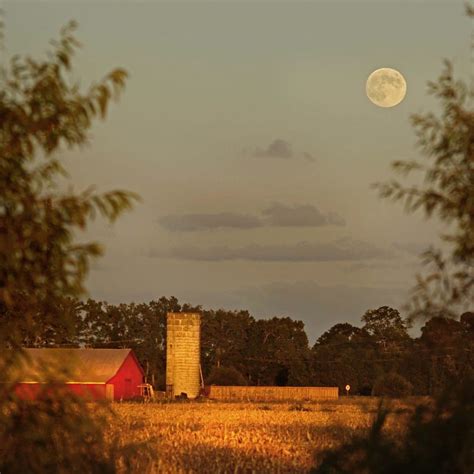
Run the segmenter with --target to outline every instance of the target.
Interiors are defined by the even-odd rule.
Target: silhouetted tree
[[[374,384],[372,391],[372,395],[376,396],[391,397],[403,397],[411,395],[413,391],[413,385],[401,375],[395,372],[388,372],[378,377]]]
[[[245,377],[239,371],[232,367],[225,367],[221,366],[219,367],[214,367],[211,371],[210,375],[206,378],[206,385],[212,385],[235,386],[243,386],[247,385],[247,381]]]
[[[368,310],[362,317],[362,321],[365,323],[363,328],[368,334],[372,336],[376,343],[384,350],[388,349],[391,346],[399,345],[409,339],[406,322],[402,319],[398,310],[386,306],[382,306],[375,310]]]
[[[203,366],[203,371],[206,378],[214,369],[223,366],[228,367],[232,367],[243,374],[247,373],[248,362],[246,358],[248,350],[249,338],[249,334],[255,321],[253,317],[246,311],[226,311],[221,309],[216,311],[211,310],[203,311],[202,316],[201,347],[201,359]]]
[[[380,369],[376,363],[377,348],[375,343],[367,331],[347,323],[339,323],[321,335],[312,349],[312,385],[338,386],[342,394],[346,385],[350,385],[352,394],[370,394],[376,375]]]
[[[277,381],[289,385],[301,386],[309,383],[310,375],[310,354],[307,335],[304,330],[304,323],[300,321],[295,321],[288,317],[282,318],[274,318],[255,321],[249,334],[248,357],[248,372],[251,384],[256,385],[275,385]]]

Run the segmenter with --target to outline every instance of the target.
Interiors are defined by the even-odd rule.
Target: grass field
[[[126,403],[113,405],[117,415],[112,434],[116,434],[123,442],[146,442],[151,447],[150,462],[138,455],[136,466],[146,471],[171,473],[186,472],[211,473],[253,472],[258,473],[299,473],[308,472],[317,462],[321,452],[348,440],[352,435],[369,427],[377,411],[379,400],[374,398],[349,398],[318,403],[247,403],[197,402],[142,404]],[[407,415],[413,411],[414,400],[392,401],[393,413],[389,416],[386,429],[395,436],[404,429]]]

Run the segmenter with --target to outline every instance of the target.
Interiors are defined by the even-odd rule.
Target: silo
[[[167,313],[167,346],[166,369],[166,389],[168,394],[172,397],[178,396],[184,393],[190,398],[195,398],[199,395],[200,389],[200,313]]]

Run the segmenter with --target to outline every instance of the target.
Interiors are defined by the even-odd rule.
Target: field
[[[352,434],[366,430],[370,425],[378,408],[379,400],[372,398],[345,398],[334,401],[326,401],[319,403],[251,403],[195,402],[140,404],[128,403],[114,404],[117,422],[110,433],[117,435],[122,442],[146,442],[151,448],[150,461],[137,455],[137,469],[152,472],[178,473],[185,472],[208,473],[248,472],[263,473],[277,472],[286,473],[306,473],[316,464],[322,451],[336,446],[350,438]],[[404,429],[407,415],[413,410],[414,402],[409,400],[392,402],[393,412],[388,418],[387,430],[395,436]]]

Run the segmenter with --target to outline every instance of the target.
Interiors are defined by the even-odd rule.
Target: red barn
[[[140,395],[139,385],[143,382],[144,373],[136,357],[131,349],[79,349],[39,348],[41,349],[25,349],[26,357],[22,359],[22,363],[14,377],[18,382],[15,389],[16,393],[23,398],[34,399],[41,390],[47,384],[61,385],[79,395],[83,395],[93,399],[124,400],[131,399]]]

